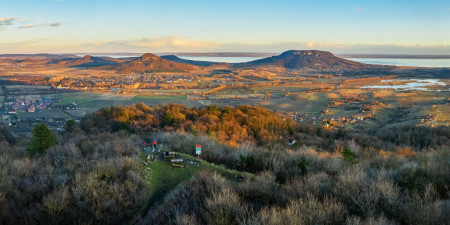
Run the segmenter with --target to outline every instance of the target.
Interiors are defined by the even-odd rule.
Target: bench
[[[172,158],[175,159],[176,157],[176,152],[164,152],[164,159],[168,159]]]
[[[183,161],[183,159],[173,159],[171,160],[172,166],[172,168],[176,168],[174,167],[180,168],[184,168]]]

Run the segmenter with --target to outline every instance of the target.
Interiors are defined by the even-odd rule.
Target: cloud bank
[[[81,52],[102,53],[115,53],[120,52],[139,53],[152,52],[150,53],[173,52],[262,52],[279,53],[284,51],[293,49],[302,50],[322,50],[329,51],[336,54],[437,54],[450,55],[450,44],[434,45],[430,45],[416,44],[418,45],[393,44],[389,43],[385,44],[351,44],[295,41],[289,42],[244,43],[244,42],[225,43],[175,36],[151,36],[142,38],[121,40],[109,40],[98,42],[72,42],[66,41],[56,38],[41,40],[35,40],[31,39],[30,42],[17,44],[11,43],[0,43],[0,53],[40,53],[44,52],[51,53],[77,53]],[[36,27],[46,26],[51,27],[60,26],[59,22],[54,24],[41,24]],[[24,25],[22,29],[35,27],[35,25]]]
[[[102,42],[80,44],[79,48],[86,52],[214,52],[273,52],[282,52],[286,50],[293,49],[310,50],[314,49],[330,51],[334,53],[344,54],[348,53],[355,54],[438,54],[450,54],[450,45],[427,45],[419,44],[415,45],[393,44],[389,43],[383,44],[345,44],[337,43],[305,42],[301,41],[295,42],[281,42],[259,43],[242,43],[238,42],[232,43],[224,43],[193,39],[176,36],[168,36],[162,37],[150,36],[152,37],[130,40],[114,40]]]

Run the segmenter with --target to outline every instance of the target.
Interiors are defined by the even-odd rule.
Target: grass
[[[153,204],[162,200],[165,196],[176,188],[180,184],[188,180],[196,174],[201,171],[207,170],[219,173],[221,175],[236,184],[242,180],[253,176],[253,174],[234,170],[230,170],[221,165],[215,165],[201,159],[197,159],[196,157],[177,152],[177,158],[180,158],[184,160],[184,168],[172,168],[171,162],[169,160],[165,161],[162,157],[162,153],[159,154],[155,161],[147,163],[148,165],[143,164],[143,168],[145,171],[145,178],[148,182],[149,186],[149,194],[147,197],[147,201],[144,208],[145,209]],[[143,162],[146,158],[145,153],[141,152],[140,157]]]
[[[74,103],[78,103],[94,99],[99,97],[101,95],[97,94],[88,92],[79,92],[75,93],[72,93],[62,94],[62,98],[60,102],[60,105],[65,105]]]
[[[33,120],[40,118],[52,119],[61,118],[72,119],[68,115],[64,113],[59,110],[55,109],[47,109],[45,112],[39,111],[33,113],[23,112],[18,112],[17,116],[22,120],[27,120],[25,119],[30,118]]]

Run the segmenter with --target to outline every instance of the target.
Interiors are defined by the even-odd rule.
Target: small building
[[[29,107],[27,111],[30,113],[34,113],[36,110],[37,109],[33,106]]]

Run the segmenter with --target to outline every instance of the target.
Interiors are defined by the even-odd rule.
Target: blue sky
[[[51,53],[100,52],[202,52],[233,51],[270,52],[281,52],[288,49],[316,49],[327,50],[337,53],[390,53],[419,54],[450,54],[450,1],[438,0],[379,0],[375,1],[363,0],[340,1],[320,0],[168,0],[161,1],[142,0],[0,0],[0,53],[30,53],[47,52]]]

